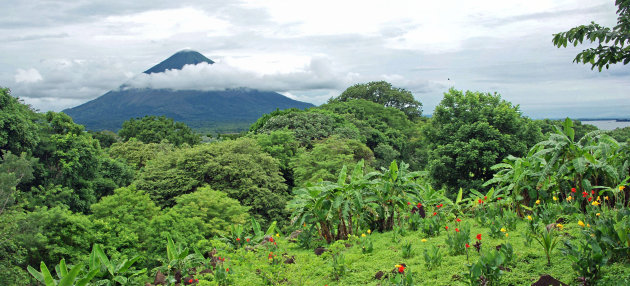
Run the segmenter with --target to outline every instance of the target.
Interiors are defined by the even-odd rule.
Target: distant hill
[[[297,108],[304,109],[315,105],[293,100],[278,93],[242,88],[216,91],[154,89],[139,89],[122,87],[117,90],[113,90],[93,100],[78,106],[62,111],[72,117],[74,121],[85,126],[89,130],[109,130],[116,131],[121,128],[122,123],[131,118],[142,117],[148,115],[163,115],[184,122],[197,131],[206,132],[237,132],[245,130],[262,115],[278,109]],[[205,62],[210,64],[215,63],[198,52],[188,50],[179,52],[146,71],[147,74],[163,72],[169,69],[181,69],[184,65]]]

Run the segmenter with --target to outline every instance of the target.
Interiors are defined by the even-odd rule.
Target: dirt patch
[[[319,256],[325,252],[326,250],[327,252],[326,248],[322,247],[317,247],[314,251],[314,253],[318,256]]]
[[[539,280],[533,283],[532,286],[568,286],[568,284],[566,284],[556,279],[549,275],[542,275],[539,279]]]

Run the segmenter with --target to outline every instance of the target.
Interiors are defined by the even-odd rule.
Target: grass
[[[272,267],[267,259],[269,253],[263,246],[250,250],[240,249],[235,252],[224,252],[225,256],[230,258],[229,267],[234,271],[231,278],[234,285],[262,285],[263,281],[257,272],[274,273],[274,283],[287,285],[387,285],[387,281],[374,279],[376,272],[383,271],[386,275],[394,269],[394,265],[403,263],[413,271],[414,281],[417,285],[466,285],[462,277],[468,272],[466,255],[453,256],[448,253],[445,230],[437,237],[427,237],[421,232],[409,232],[398,241],[393,243],[393,232],[383,233],[372,233],[370,237],[374,245],[373,253],[363,254],[357,239],[346,242],[349,246],[344,251],[347,272],[338,280],[333,279],[332,258],[328,252],[320,256],[315,255],[313,249],[304,249],[282,238],[277,240],[279,248],[273,253],[295,256],[295,264],[282,264]],[[513,245],[515,253],[514,263],[508,267],[512,271],[504,271],[499,285],[530,285],[542,275],[548,274],[565,283],[577,286],[576,275],[571,267],[570,261],[560,252],[563,246],[561,242],[572,237],[579,237],[580,228],[576,222],[567,223],[560,233],[560,245],[551,253],[551,266],[547,266],[547,261],[543,248],[534,241],[530,246],[525,246],[526,223],[520,220],[515,231],[509,232],[509,242]],[[604,284],[620,285],[630,280],[630,263],[614,263],[603,268]],[[478,225],[471,219],[463,219],[471,225],[471,246],[478,232],[482,234],[482,249],[494,248],[506,240],[490,238],[489,229]],[[442,265],[432,270],[427,270],[422,252],[431,245],[435,245],[441,249],[444,254]],[[414,256],[403,259],[402,245],[406,242],[412,242]],[[476,262],[479,255],[472,246],[469,250],[470,262]],[[452,232],[454,223],[449,223]],[[424,237],[427,241],[421,242]]]

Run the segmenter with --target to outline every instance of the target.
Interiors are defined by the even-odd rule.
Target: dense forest
[[[111,285],[178,284],[223,285],[279,284],[300,285],[387,283],[409,285],[431,273],[447,253],[460,258],[455,276],[443,284],[498,282],[503,271],[521,259],[533,260],[536,256],[514,253],[514,246],[505,240],[500,250],[480,251],[481,237],[471,226],[498,240],[512,231],[531,248],[540,239],[548,260],[560,235],[564,238],[566,254],[577,258],[573,277],[570,264],[550,272],[591,282],[601,278],[602,269],[610,264],[621,267],[628,283],[627,261],[630,247],[628,209],[629,128],[605,132],[577,121],[533,120],[523,116],[519,109],[496,94],[450,89],[430,118],[422,116],[422,104],[407,91],[382,81],[354,85],[322,106],[305,109],[277,110],[258,119],[246,133],[219,136],[206,141],[186,125],[164,117],[149,116],[125,121],[118,133],[87,131],[62,112],[37,113],[5,89],[0,91],[0,285]],[[445,239],[443,243],[425,249],[426,273],[420,261],[412,273],[410,263],[397,265],[393,272],[383,266],[358,264],[363,256],[377,255],[382,260],[413,257],[412,245],[433,237]],[[322,259],[314,255],[312,249],[326,250]],[[591,232],[579,228],[586,222],[594,226]],[[295,263],[311,274],[288,268]],[[369,270],[368,278],[350,274]],[[478,254],[468,253],[475,240]],[[380,267],[386,277],[373,277]],[[388,244],[402,245],[401,253],[397,247],[384,248]],[[548,261],[540,258],[541,268]]]

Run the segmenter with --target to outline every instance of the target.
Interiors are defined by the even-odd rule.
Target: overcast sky
[[[589,117],[630,117],[630,66],[617,65],[600,73],[586,65],[572,63],[574,56],[586,46],[558,49],[551,44],[552,34],[594,21],[606,26],[614,26],[616,19],[614,0],[574,0],[372,1],[320,0],[316,1],[246,0],[242,1],[172,0],[25,0],[2,4],[0,11],[0,86],[9,87],[14,94],[41,111],[57,111],[84,103],[126,83],[136,86],[207,89],[217,89],[241,86],[278,91],[297,100],[320,104],[354,84],[383,79],[411,91],[424,105],[424,114],[430,114],[449,88],[499,93],[505,99],[519,105],[524,115],[534,118]],[[182,49],[193,49],[216,61],[215,65],[202,64],[160,75],[147,76],[140,73]]]

